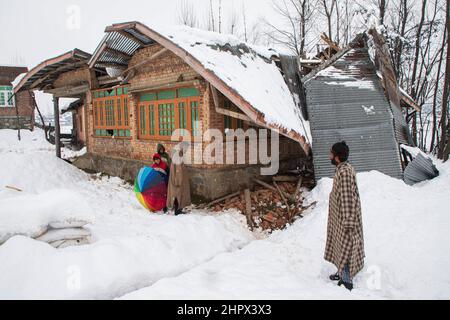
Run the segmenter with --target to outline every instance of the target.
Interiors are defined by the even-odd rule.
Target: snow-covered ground
[[[47,144],[39,130],[34,133],[22,132],[24,138],[19,144],[14,131],[0,130],[0,218],[12,211],[25,213],[45,211],[50,217],[58,214],[61,201],[39,201],[53,195],[73,192],[76,206],[83,200],[82,214],[88,215],[93,222],[87,226],[93,235],[93,243],[85,246],[57,249],[22,235],[12,237],[0,247],[0,298],[21,298],[190,299],[411,299],[450,299],[450,162],[444,164],[434,159],[441,175],[435,179],[412,187],[378,172],[360,173],[358,179],[362,202],[366,250],[366,267],[355,279],[355,289],[351,293],[328,280],[328,275],[334,272],[334,267],[323,260],[326,231],[328,196],[332,186],[332,179],[322,179],[308,197],[308,201],[318,201],[318,205],[303,219],[299,220],[287,229],[265,237],[247,230],[243,216],[234,212],[215,214],[196,211],[189,215],[179,217],[149,214],[137,203],[131,186],[125,184],[119,179],[87,174],[54,157],[53,147]],[[19,192],[3,186],[11,186],[24,190]]]

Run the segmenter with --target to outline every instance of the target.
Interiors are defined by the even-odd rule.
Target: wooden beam
[[[105,41],[101,46],[99,50],[97,51],[95,55],[91,60],[91,62],[89,66],[91,68],[93,68],[100,56],[103,52],[106,47],[107,47],[107,43]]]
[[[90,90],[89,85],[85,84],[80,86],[75,86],[56,88],[52,89],[44,90],[44,92],[52,94],[57,97],[69,97],[78,95],[86,93],[86,92]]]
[[[53,76],[57,75],[59,73],[72,71],[71,69],[75,68],[75,69],[81,66],[86,65],[87,67],[87,63],[84,61],[80,61],[78,62],[66,65],[63,65],[49,72],[43,77],[39,78],[34,82],[30,85],[30,89],[35,89],[38,85],[47,80]]]
[[[280,182],[299,182],[298,177],[294,176],[274,176],[273,179],[273,181]]]
[[[55,142],[56,156],[61,159],[61,153],[60,134],[60,130],[59,111],[59,98],[55,96],[53,97],[54,107],[54,113],[55,133]]]
[[[220,107],[219,101],[219,97],[217,89],[209,83],[208,84],[209,88],[210,88],[213,99],[215,110],[217,113],[239,119],[244,121],[253,122],[247,115],[233,111],[225,109]]]
[[[334,43],[326,34],[322,33],[320,37],[321,37],[321,39],[327,43],[329,47],[334,49],[338,52],[342,50],[339,46]]]
[[[99,67],[108,68],[125,68],[128,66],[125,64],[114,62],[100,62],[95,66]]]
[[[250,190],[245,188],[244,195],[246,207],[246,212],[247,223],[251,230],[253,230],[254,226],[254,224],[252,216],[251,196]]]
[[[152,86],[144,85],[138,86],[134,86],[130,87],[129,92],[133,93],[134,92],[139,92],[148,91],[159,90],[170,89],[184,86],[197,85],[199,84],[199,80],[190,80],[186,81],[171,83],[160,85]]]
[[[114,55],[120,56],[121,57],[127,60],[129,60],[133,57],[132,56],[121,51],[107,47],[103,50],[106,52],[108,52]]]
[[[220,198],[213,201],[205,205],[201,205],[198,207],[199,209],[203,208],[207,208],[224,201],[228,199],[236,197],[240,195],[241,193],[241,191],[239,191]]]
[[[146,44],[137,38],[127,32],[123,30],[116,30],[116,32],[117,32],[123,36],[137,43],[141,46],[144,47],[148,45]]]
[[[234,118],[253,123],[253,122],[247,115],[233,111],[218,107],[216,107],[215,110],[217,113],[221,114]]]

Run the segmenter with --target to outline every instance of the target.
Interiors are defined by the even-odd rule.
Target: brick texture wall
[[[171,52],[167,51],[156,59],[137,67],[136,72],[130,80],[130,92],[129,99],[131,134],[131,138],[110,138],[94,137],[93,132],[93,114],[91,97],[88,93],[87,100],[86,120],[88,152],[105,155],[112,157],[126,158],[144,161],[150,161],[156,150],[156,145],[161,141],[143,140],[138,140],[138,124],[137,109],[141,90],[153,87],[195,80],[195,86],[200,93],[199,117],[203,129],[215,128],[224,133],[224,116],[216,112],[211,93],[208,89],[207,82],[182,60]],[[280,136],[280,159],[288,159],[294,157],[303,157],[304,153],[298,143],[288,138]],[[139,50],[130,61],[129,68],[143,62],[162,48],[159,44]],[[162,141],[169,153],[177,143],[169,141]],[[197,168],[223,168],[223,165],[203,165],[192,165]],[[220,94],[220,103],[222,107],[226,98]],[[246,154],[250,145],[246,142]],[[206,148],[207,142],[205,142],[202,149]]]

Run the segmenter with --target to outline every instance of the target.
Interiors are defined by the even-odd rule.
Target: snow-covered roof
[[[157,42],[177,55],[181,58],[212,85],[220,91],[245,113],[257,124],[276,129],[280,129],[280,133],[299,141],[307,153],[312,140],[308,121],[304,119],[280,71],[271,57],[279,55],[275,50],[252,46],[242,42],[235,36],[191,28],[184,26],[162,27],[154,27],[150,28],[138,22],[131,22],[111,26],[106,28],[106,32],[110,33],[98,47],[90,62],[90,66],[100,65],[108,55],[102,53],[117,33],[128,33],[128,39],[133,36],[137,38],[136,43],[148,44]],[[134,53],[139,47],[132,52],[133,45],[129,43],[122,49],[130,55]],[[112,53],[109,49],[108,56]]]
[[[22,73],[16,77],[11,83],[14,89],[26,75],[28,73]]]

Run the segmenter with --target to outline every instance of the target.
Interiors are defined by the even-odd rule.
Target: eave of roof
[[[45,77],[50,77],[46,80],[53,80],[62,73],[77,69],[81,65],[86,64],[91,57],[91,54],[90,54],[78,49],[75,49],[53,58],[47,59],[29,71],[27,74],[14,89],[15,93],[24,90],[40,90],[44,88],[44,86],[48,85],[48,82],[45,82]]]
[[[280,131],[280,133],[300,143],[300,145],[307,155],[311,152],[311,148],[305,137],[299,133],[293,130],[288,130],[279,125],[270,124],[265,121],[265,115],[254,107],[247,101],[243,97],[239,92],[229,86],[217,75],[212,71],[205,68],[200,61],[187,51],[165,36],[139,22],[127,22],[108,26],[104,31],[109,34],[105,36],[95,51],[92,58],[89,63],[90,67],[99,66],[104,66],[105,63],[117,64],[116,66],[120,68],[124,61],[117,55],[108,61],[105,49],[121,41],[126,44],[122,48],[116,47],[114,49],[126,54],[131,55],[137,50],[153,43],[157,43],[169,50],[180,58],[218,90],[224,94],[229,99],[238,107],[255,123],[263,127]],[[133,42],[128,42],[124,39],[118,36],[119,33],[122,36]]]

